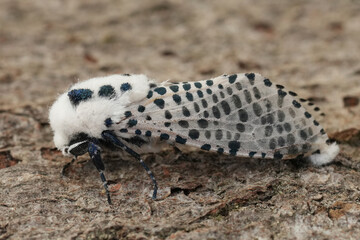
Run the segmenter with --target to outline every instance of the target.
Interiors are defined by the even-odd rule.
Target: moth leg
[[[62,171],[61,173],[63,177],[66,177],[66,172],[73,163],[75,162],[76,158],[75,156],[71,161],[67,163],[63,166]]]
[[[140,155],[124,144],[110,131],[106,131],[102,132],[102,137],[106,140],[114,144],[114,145],[123,149],[132,156],[137,159],[146,171],[153,183],[154,187],[152,199],[156,199],[157,193],[158,188],[156,180],[152,172],[149,168],[144,162],[141,158]]]
[[[113,204],[111,202],[110,194],[108,190],[108,184],[103,171],[105,170],[105,167],[103,162],[101,158],[101,154],[100,147],[95,144],[92,142],[89,143],[88,151],[89,155],[93,162],[93,163],[99,172],[101,180],[102,180],[104,188],[105,188],[107,197],[107,200],[109,204]]]

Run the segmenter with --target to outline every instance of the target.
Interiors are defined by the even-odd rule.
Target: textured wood
[[[344,107],[343,97],[360,95],[359,55],[360,49],[360,3],[351,0],[291,1],[190,1],[185,4],[180,1],[107,1],[25,1],[3,0],[0,5],[0,166],[6,166],[0,170],[0,239],[100,239],[124,238],[133,239],[237,239],[269,238],[280,239],[338,238],[355,239],[360,235],[359,143],[357,138],[341,143],[342,154],[335,163],[325,167],[316,168],[303,161],[259,160],[238,159],[201,152],[186,152],[182,154],[170,150],[161,154],[147,156],[145,160],[156,175],[160,188],[159,201],[151,201],[152,185],[139,163],[126,156],[109,155],[105,160],[114,206],[108,206],[97,172],[86,156],[80,159],[65,171],[66,177],[61,177],[61,169],[69,160],[54,149],[51,132],[47,120],[48,109],[56,96],[78,80],[115,73],[143,73],[154,79],[178,81],[198,80],[227,73],[244,72],[260,72],[304,97],[313,99],[327,115],[321,122],[329,133],[342,132],[347,129],[360,129],[360,105]]]

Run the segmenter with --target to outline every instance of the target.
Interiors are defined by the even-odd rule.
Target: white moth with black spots
[[[51,126],[54,132],[54,141],[57,148],[62,150],[63,154],[77,156],[88,153],[99,171],[106,190],[109,204],[111,201],[104,173],[105,168],[101,158],[101,145],[114,146],[126,151],[138,160],[146,170],[154,184],[153,198],[156,198],[157,188],[156,179],[140,157],[140,153],[155,152],[162,149],[163,144],[188,145],[204,150],[244,157],[272,159],[289,159],[307,157],[316,165],[322,165],[331,162],[339,152],[339,147],[334,143],[330,143],[327,135],[324,130],[302,104],[307,100],[297,98],[296,93],[284,90],[283,86],[274,84],[257,73],[225,75],[212,79],[195,82],[170,83],[166,82],[158,85],[144,75],[115,75],[87,80],[76,84],[58,98],[51,108],[49,117]],[[315,112],[319,110],[316,106]]]

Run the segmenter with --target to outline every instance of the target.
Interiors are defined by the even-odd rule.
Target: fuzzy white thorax
[[[73,85],[69,90],[78,89],[90,89],[93,93],[91,98],[81,102],[76,107],[72,104],[68,96],[68,92],[61,95],[55,102],[50,109],[49,118],[51,127],[54,133],[54,142],[57,148],[61,150],[69,144],[71,137],[78,133],[83,132],[94,138],[100,138],[102,133],[106,128],[103,121],[107,118],[111,118],[115,122],[120,120],[129,105],[145,98],[149,90],[149,83],[153,82],[144,75],[133,75],[129,76],[119,75],[110,75],[112,76],[93,78]],[[116,92],[116,96],[112,99],[99,97],[98,93],[100,86],[109,85],[113,86]],[[130,83],[132,90],[123,92],[119,88],[124,83]]]

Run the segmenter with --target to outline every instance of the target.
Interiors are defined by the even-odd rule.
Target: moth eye
[[[87,141],[83,141],[85,142],[77,143],[76,143],[72,145],[68,148],[68,152],[73,155],[75,156],[79,156],[84,154],[88,152],[88,148],[89,142]]]

